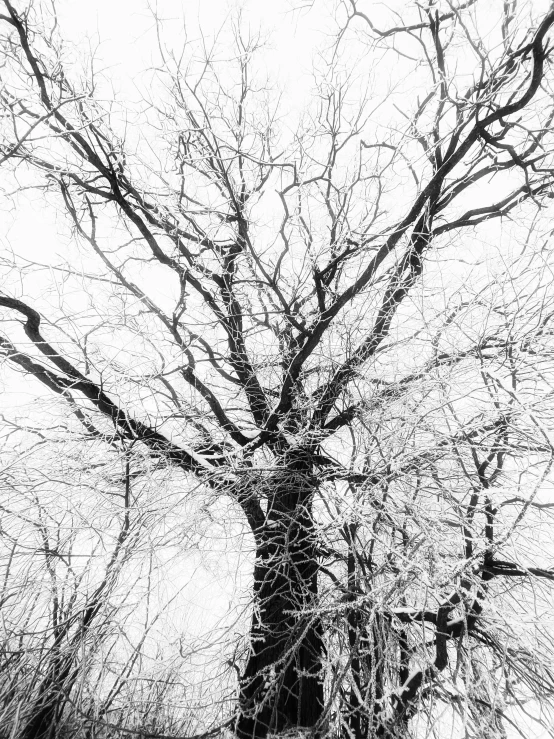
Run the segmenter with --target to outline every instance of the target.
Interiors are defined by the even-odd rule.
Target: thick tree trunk
[[[256,739],[291,728],[314,728],[323,715],[323,688],[321,678],[322,640],[320,621],[317,614],[317,564],[312,507],[315,486],[307,459],[299,455],[287,461],[286,468],[276,476],[268,498],[268,508],[265,526],[258,539],[257,557],[254,575],[254,612],[252,620],[250,653],[242,679],[236,733],[242,739]]]

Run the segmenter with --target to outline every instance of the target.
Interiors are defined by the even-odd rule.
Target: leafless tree
[[[235,705],[223,710],[220,724],[243,739],[291,731],[352,738],[451,735],[503,737],[531,721],[548,727],[554,689],[548,617],[554,575],[548,519],[553,452],[552,269],[550,212],[554,108],[549,58],[554,12],[534,3],[436,2],[390,5],[376,23],[369,2],[349,0],[334,7],[335,35],[317,60],[312,97],[292,131],[258,64],[262,41],[242,24],[227,23],[235,49],[186,43],[179,54],[159,40],[159,62],[149,99],[139,108],[106,100],[106,74],[77,72],[50,5],[3,2],[2,162],[8,199],[34,188],[72,231],[67,260],[50,263],[50,278],[36,259],[4,258],[5,286],[0,299],[5,328],[0,345],[9,372],[31,377],[64,402],[84,437],[124,460],[129,448],[161,469],[178,469],[193,490],[240,513],[253,566],[249,632],[238,643],[227,674],[238,674]],[[24,738],[53,736],[74,695],[82,658],[75,647],[95,624],[130,529],[124,495],[117,549],[77,622],[52,623],[50,651],[29,688],[29,708],[21,720]],[[110,722],[88,716],[89,732]],[[53,554],[43,545],[48,573]]]
[[[154,491],[166,488],[159,470],[129,446],[106,453],[104,445],[83,435],[62,414],[56,427],[46,423],[48,415],[43,407],[41,424],[33,427],[13,420],[5,423],[0,480],[2,495],[2,543],[0,553],[2,580],[1,704],[2,736],[63,736],[78,733],[78,729],[115,723],[125,729],[130,716],[145,729],[154,727],[161,691],[180,655],[169,663],[149,696],[148,642],[161,614],[155,605],[140,605],[144,594],[143,579],[151,582],[147,597],[154,602],[153,586],[157,570],[155,549],[175,547],[175,539],[186,539],[186,533],[168,532],[174,502],[166,489],[164,498]],[[167,710],[164,725],[171,724]]]

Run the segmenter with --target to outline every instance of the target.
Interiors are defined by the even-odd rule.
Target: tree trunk
[[[268,499],[266,522],[258,538],[257,556],[254,574],[254,611],[251,628],[249,657],[241,681],[239,708],[236,730],[241,739],[256,739],[291,728],[314,728],[323,715],[323,687],[321,677],[322,640],[320,620],[317,614],[317,563],[312,506],[315,486],[308,457],[297,452],[293,458],[288,457],[285,468],[274,479]]]
[[[58,728],[63,709],[67,702],[70,686],[74,681],[77,674],[76,668],[72,666],[73,659],[66,657],[64,658],[57,657],[53,660],[53,664],[48,674],[41,683],[38,696],[33,707],[33,712],[28,722],[20,735],[20,739],[56,739],[58,735]]]
[[[58,631],[51,655],[51,662],[39,687],[37,699],[34,704],[32,714],[20,735],[20,739],[57,739],[59,735],[59,726],[65,707],[69,700],[72,689],[79,675],[78,655],[80,649],[83,645],[86,634],[99,610],[101,604],[100,596],[105,585],[101,585],[93,599],[84,612],[82,623],[79,628],[70,640],[66,641],[71,624],[71,619],[67,619],[63,627]]]

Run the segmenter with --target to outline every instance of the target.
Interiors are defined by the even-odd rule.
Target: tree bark
[[[318,568],[312,506],[315,487],[308,455],[297,452],[286,457],[284,469],[276,474],[271,484],[265,525],[258,538],[254,576],[254,608],[250,637],[250,652],[241,681],[239,707],[236,731],[241,739],[258,739],[267,735],[293,728],[315,728],[323,715],[323,687],[320,674],[323,645],[320,620],[317,611],[317,576]]]
[[[53,660],[53,664],[48,674],[41,683],[38,695],[33,707],[33,713],[21,733],[20,739],[56,739],[58,735],[58,727],[63,710],[68,698],[68,692],[78,673],[77,667],[72,666],[73,660],[70,656],[63,658],[58,657]]]

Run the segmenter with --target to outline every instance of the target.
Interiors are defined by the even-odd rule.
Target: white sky
[[[137,82],[137,69],[144,69],[160,60],[155,45],[154,14],[163,22],[163,44],[178,50],[185,40],[192,42],[205,38],[207,45],[216,36],[226,36],[239,7],[241,14],[241,30],[251,29],[255,33],[258,29],[272,38],[266,61],[287,85],[296,85],[303,79],[298,70],[307,71],[311,65],[313,46],[325,38],[325,27],[332,29],[319,6],[308,11],[294,11],[292,7],[301,5],[290,0],[277,0],[268,3],[257,0],[246,0],[242,3],[225,0],[160,0],[149,2],[145,0],[93,0],[83,3],[72,0],[60,0],[56,5],[64,36],[85,48],[89,39],[93,48],[100,40],[96,56],[110,68],[110,74],[125,86]]]
[[[99,67],[105,68],[118,96],[138,101],[142,98],[148,76],[137,74],[137,70],[145,70],[157,62],[157,52],[152,40],[154,27],[153,11],[164,21],[164,40],[176,50],[185,40],[195,41],[201,37],[200,27],[207,41],[217,33],[229,33],[232,6],[221,0],[165,0],[148,3],[143,0],[58,0],[57,5],[62,36],[88,56],[89,48],[94,49]],[[243,3],[242,30],[250,25],[254,31],[260,26],[270,40],[264,63],[283,89],[291,109],[301,106],[312,84],[309,74],[316,48],[325,44],[334,27],[324,1],[308,12],[292,12],[292,0],[252,0]],[[38,261],[47,261],[53,253],[63,252],[64,245],[59,239],[55,213],[37,210],[30,196],[27,202],[21,202],[17,213],[7,211],[5,205],[0,205],[0,239],[6,247],[9,242],[35,256]],[[216,601],[225,606],[225,582],[214,600],[212,581],[199,577],[195,582],[191,599],[193,609],[195,597],[198,607],[197,628],[208,613],[217,618]],[[374,20],[378,24],[382,12],[380,4],[372,3]],[[15,392],[12,397],[27,395],[25,388],[12,388]]]

